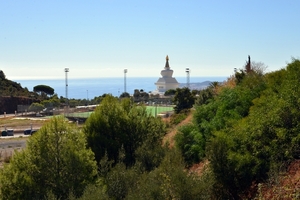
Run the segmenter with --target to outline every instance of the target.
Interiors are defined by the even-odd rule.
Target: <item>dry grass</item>
[[[168,143],[170,148],[174,147],[175,143],[174,138],[177,133],[178,128],[184,125],[188,124],[192,122],[193,112],[192,112],[190,113],[189,113],[187,117],[184,120],[174,127],[172,127],[168,133],[167,133],[163,139],[163,144],[164,146],[167,142]],[[168,118],[166,119],[164,120],[166,121],[170,119]]]
[[[284,199],[289,200],[300,199],[300,160],[294,160],[289,166],[286,172],[284,173],[279,174],[279,178],[278,182],[271,185],[266,184],[268,183],[259,184],[258,187],[258,199],[264,200],[269,199]]]
[[[4,166],[2,165],[5,163],[9,163],[11,159],[15,152],[16,151],[22,151],[26,146],[26,140],[29,138],[27,137],[24,137],[20,138],[10,138],[0,139],[0,168]],[[9,143],[11,144],[8,144]]]
[[[0,118],[0,123],[1,125],[6,124],[12,126],[18,126],[27,125],[29,123],[35,124],[39,124],[43,125],[47,120],[35,120],[32,118],[19,118],[11,117],[7,117],[5,118]]]
[[[6,151],[6,150],[0,153],[0,157],[1,161],[5,163],[9,163],[11,158],[13,154],[13,152],[8,150]]]
[[[0,118],[0,130],[0,131],[4,128],[1,128],[1,127],[5,127],[14,129],[18,127],[22,127],[27,126],[29,127],[32,123],[32,126],[36,127],[40,127],[44,125],[48,120],[40,120],[40,118],[19,118],[11,117],[7,117],[5,118]]]

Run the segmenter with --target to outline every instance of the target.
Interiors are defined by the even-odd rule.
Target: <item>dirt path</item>
[[[169,143],[169,147],[172,148],[174,145],[175,144],[174,137],[176,135],[178,128],[186,124],[191,123],[192,123],[192,119],[193,115],[191,112],[187,117],[186,119],[179,123],[176,127],[172,128],[172,130],[166,134],[163,140],[163,144]]]
[[[274,183],[270,186],[269,187],[267,183],[263,183],[261,187],[261,195],[263,199],[286,199],[288,200],[299,199],[300,189],[300,160],[298,159],[299,160],[294,160],[290,165],[285,173],[281,173],[278,178],[278,182]]]

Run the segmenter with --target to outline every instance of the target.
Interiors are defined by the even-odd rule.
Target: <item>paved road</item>
[[[2,152],[8,150],[14,151],[12,150],[16,149],[21,149],[25,148],[27,139],[31,135],[24,135],[24,129],[14,129],[14,136],[1,136],[1,133],[0,136],[0,154],[4,153]],[[16,116],[15,114],[6,114],[6,117],[12,117]],[[17,113],[17,117],[18,116],[22,116],[22,113]],[[0,115],[0,118],[4,118],[4,114]],[[2,129],[0,129],[0,134],[2,131]]]
[[[6,139],[17,138],[28,137],[31,135],[24,135],[23,131],[17,132],[17,134],[14,130],[14,136],[0,136],[0,139]]]
[[[24,148],[26,145],[27,138],[14,139],[10,139],[13,137],[6,137],[6,139],[0,139],[0,149],[15,148]],[[5,137],[0,137],[3,138]]]

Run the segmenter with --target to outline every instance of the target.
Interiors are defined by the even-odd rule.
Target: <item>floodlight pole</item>
[[[68,105],[69,107],[68,102],[68,78],[67,73],[69,72],[69,68],[65,68],[65,80],[66,92],[65,90],[66,95],[65,93],[66,99],[66,105],[68,111]]]
[[[124,93],[126,93],[126,77],[127,69],[124,69]]]
[[[191,87],[190,86],[190,69],[188,68],[186,68],[187,78],[187,88]]]
[[[87,106],[88,104],[89,99],[88,96],[88,89],[87,91]]]

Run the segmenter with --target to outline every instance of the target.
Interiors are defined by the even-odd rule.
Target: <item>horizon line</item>
[[[6,76],[6,79],[11,80],[31,80],[65,80],[65,78],[58,78],[52,77],[42,78],[24,77],[19,77],[7,78]],[[73,80],[94,79],[104,79],[121,78],[125,78],[122,76],[117,76],[115,77],[68,77],[68,80]],[[190,78],[228,78],[228,76],[190,76]],[[152,76],[126,76],[127,80],[129,78],[160,78],[162,77]],[[186,78],[186,76],[178,76],[176,77],[172,77],[175,78]]]

